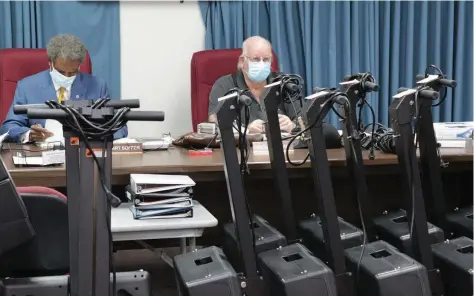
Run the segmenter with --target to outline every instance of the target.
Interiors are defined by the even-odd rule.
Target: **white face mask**
[[[60,87],[68,88],[71,87],[76,77],[76,74],[75,76],[67,77],[58,72],[51,64],[51,69],[50,74],[52,79],[54,83]]]

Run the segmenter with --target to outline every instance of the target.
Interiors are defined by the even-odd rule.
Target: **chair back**
[[[242,52],[242,49],[224,49],[222,50],[207,50],[194,53],[191,62],[191,98],[192,122],[194,131],[196,131],[199,123],[207,121],[208,117],[209,95],[213,85],[217,79],[225,75],[236,73],[237,69],[238,59]],[[272,71],[278,71],[278,63],[277,56],[273,52]]]
[[[4,120],[12,103],[18,81],[26,77],[36,74],[49,68],[48,59],[46,49],[33,49],[16,48],[12,49],[0,49],[0,123]],[[80,70],[81,72],[91,74],[92,72],[92,66],[90,56],[87,54],[85,59],[81,65]]]

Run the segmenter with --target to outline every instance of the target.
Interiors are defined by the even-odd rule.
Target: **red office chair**
[[[0,182],[1,194],[4,199],[0,199],[0,206],[4,212],[9,210],[4,208],[8,204],[13,207],[12,200],[17,200],[19,194],[23,203],[22,208],[26,209],[27,218],[34,232],[31,238],[19,245],[6,244],[4,248],[0,256],[0,277],[26,277],[66,274],[69,269],[69,247],[67,199],[64,195],[52,189],[43,187],[16,187],[2,160],[0,158]],[[11,228],[11,234],[6,226],[12,224],[3,216],[0,220],[3,230],[2,234],[2,240],[18,241],[19,229]],[[17,213],[11,215],[11,220],[21,215]],[[25,232],[25,228],[20,230]],[[5,245],[4,241],[0,245]],[[15,210],[11,207],[10,211]]]
[[[194,53],[191,62],[191,94],[192,122],[194,131],[196,131],[199,123],[207,121],[208,117],[209,94],[215,81],[222,76],[234,73],[237,71],[237,67],[238,59],[242,52],[242,49],[226,49],[222,50],[207,50]],[[272,71],[278,71],[278,62],[277,57],[273,52]]]
[[[24,78],[45,70],[49,68],[46,49],[0,49],[0,122],[3,122],[7,114],[13,99],[16,87],[18,81]],[[80,68],[80,72],[91,74],[92,72],[92,65],[88,53]]]

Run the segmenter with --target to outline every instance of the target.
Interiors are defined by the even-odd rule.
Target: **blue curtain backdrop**
[[[427,65],[434,64],[441,68],[446,75],[458,81],[458,85],[454,92],[449,91],[446,99],[442,106],[433,110],[435,121],[473,121],[473,2],[437,2],[433,1],[417,2],[379,1],[375,2],[307,1],[201,1],[200,6],[206,29],[206,49],[239,48],[244,39],[253,35],[259,35],[270,40],[279,59],[281,72],[301,74],[305,79],[308,93],[315,87],[336,87],[346,74],[371,71],[381,88],[379,94],[369,94],[368,100],[377,112],[377,121],[385,124],[389,122],[388,107],[392,97],[400,86],[410,87],[415,85],[415,75],[424,72]],[[330,123],[337,124],[336,114],[330,114]],[[367,109],[363,118],[372,121]]]
[[[107,1],[101,2],[87,1],[0,1],[0,48],[44,48],[52,37],[58,34],[72,34],[81,39],[88,49],[91,56],[93,67],[93,74],[106,79],[111,97],[115,99],[120,98],[120,32],[119,3],[115,1]]]

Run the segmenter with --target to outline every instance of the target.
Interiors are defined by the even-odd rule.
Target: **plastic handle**
[[[128,100],[112,100],[108,101],[105,105],[106,107],[121,108],[125,107],[132,108],[139,108],[140,106],[140,101],[137,99],[132,99]]]
[[[69,115],[68,113],[64,111],[59,109],[55,109],[33,108],[29,108],[27,111],[27,116],[32,119],[63,119],[68,117]]]
[[[440,79],[438,80],[441,85],[442,83],[442,85],[447,87],[454,88],[457,86],[457,82],[454,80],[444,79]]]
[[[439,99],[439,93],[435,91],[427,90],[422,90],[418,92],[418,95],[424,98],[428,99],[435,100]],[[402,87],[398,89],[398,93],[404,92],[405,91],[409,89],[409,88]]]
[[[457,86],[457,82],[454,80],[446,79],[442,78],[442,79],[437,80],[438,83],[442,85],[447,87],[454,88]],[[424,76],[426,75],[421,74],[417,74],[419,75],[416,75],[416,81],[419,81],[427,77]]]
[[[125,114],[124,118],[129,121],[164,121],[165,115],[165,113],[161,111],[130,111]]]
[[[285,88],[290,91],[295,92],[298,90],[298,85],[295,84],[290,82],[288,82],[285,84]]]
[[[239,96],[239,103],[244,104],[242,105],[250,106],[252,103],[252,99],[248,96],[243,94]]]
[[[13,106],[13,110],[14,114],[27,114],[27,112],[29,108],[40,109],[49,109],[50,107],[44,104],[31,104],[27,105],[17,105]]]
[[[374,91],[376,92],[379,91],[380,88],[378,84],[377,84],[369,81],[365,81],[367,82],[364,82],[363,87],[365,90]]]

